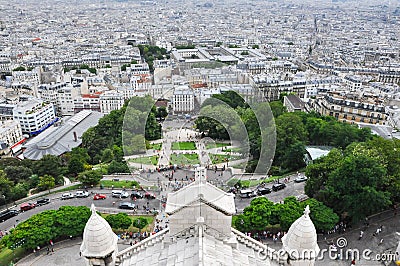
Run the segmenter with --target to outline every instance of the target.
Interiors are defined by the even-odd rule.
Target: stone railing
[[[286,257],[284,257],[277,251],[276,250],[269,247],[252,238],[233,228],[232,227],[232,231],[235,235],[238,242],[243,244],[253,249],[258,252],[259,252],[260,256],[266,256],[264,257],[271,259],[269,260],[274,260],[280,263],[284,260],[286,260]]]
[[[116,266],[120,265],[125,259],[129,259],[132,255],[132,254],[137,253],[150,246],[152,246],[159,242],[163,241],[164,238],[169,231],[169,228],[166,228],[147,238],[128,248],[118,253],[116,257]]]

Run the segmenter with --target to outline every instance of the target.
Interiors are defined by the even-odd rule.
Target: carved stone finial
[[[309,205],[307,205],[304,211],[304,213],[305,217],[309,217],[310,211]]]

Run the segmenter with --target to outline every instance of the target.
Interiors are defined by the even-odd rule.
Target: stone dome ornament
[[[317,235],[315,227],[309,215],[310,213],[310,209],[308,205],[307,205],[304,211],[304,214],[293,223],[284,237],[282,237],[283,249],[287,254],[291,261],[292,265],[314,265],[315,261],[320,249],[317,243]]]
[[[92,213],[85,227],[83,235],[83,241],[80,248],[81,253],[87,260],[87,265],[114,265],[115,257],[118,250],[117,244],[118,238],[112,230],[110,226],[104,218],[97,214],[94,204],[92,204],[91,209]]]

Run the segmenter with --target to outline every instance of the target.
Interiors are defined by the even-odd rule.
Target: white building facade
[[[54,107],[52,103],[45,102],[36,98],[32,98],[27,101],[21,102],[13,109],[13,120],[20,122],[22,132],[30,134],[36,134],[43,130],[48,126],[55,121],[56,117]]]
[[[195,106],[195,96],[193,91],[187,86],[180,86],[175,89],[173,96],[173,102],[172,100],[173,105],[173,109],[174,113],[189,113],[193,111]]]

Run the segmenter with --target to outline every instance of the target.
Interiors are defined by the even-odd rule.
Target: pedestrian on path
[[[359,239],[357,240],[361,240],[363,236],[364,232],[362,231],[360,231]]]
[[[354,258],[351,262],[351,265],[355,265],[356,263]]]

